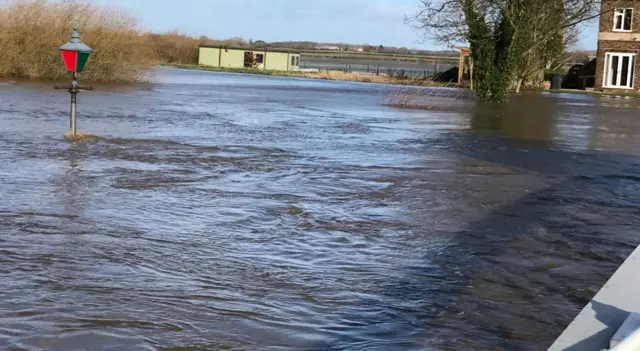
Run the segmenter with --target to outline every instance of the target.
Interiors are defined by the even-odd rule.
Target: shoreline
[[[199,71],[247,74],[269,76],[293,77],[309,79],[370,83],[385,84],[401,86],[432,87],[460,87],[455,83],[438,82],[429,78],[389,77],[391,76],[359,73],[347,73],[340,71],[320,71],[316,72],[264,70],[245,68],[230,68],[210,67],[198,65],[178,64],[164,64],[163,67],[167,67]]]
[[[350,82],[382,84],[409,87],[421,87],[454,88],[466,89],[468,87],[455,83],[440,82],[427,78],[393,77],[383,75],[377,76],[373,74],[361,73],[346,73],[342,71],[284,71],[243,68],[226,68],[212,67],[190,64],[158,64],[145,68],[152,70],[160,67],[184,69],[188,70],[268,76],[290,77],[308,79]],[[593,90],[567,89],[555,89],[523,88],[521,93],[569,94],[635,99],[640,98],[640,92],[604,92]],[[157,83],[152,75],[138,81],[109,81],[105,82],[79,78],[84,84],[98,86],[109,89],[152,85]],[[71,81],[55,79],[24,77],[18,78],[0,77],[0,86],[7,86],[16,83],[36,83],[67,84]]]
[[[574,94],[581,95],[604,96],[609,97],[632,98],[640,98],[640,93],[632,92],[628,93],[624,93],[604,92],[593,90],[567,89],[550,89],[546,90],[540,89],[523,89],[523,92],[549,93],[552,94]]]
[[[345,73],[338,71],[327,71],[312,72],[296,71],[285,71],[263,70],[244,68],[229,68],[209,67],[197,65],[179,64],[165,64],[160,66],[192,70],[259,75],[273,76],[294,77],[310,79],[344,81],[385,84],[400,86],[431,87],[444,87],[467,88],[456,83],[437,82],[430,79],[419,78],[415,79],[407,78],[398,78],[359,73]],[[592,90],[568,89],[523,89],[523,92],[548,93],[557,94],[571,94],[634,98],[640,98],[640,93],[611,93]]]

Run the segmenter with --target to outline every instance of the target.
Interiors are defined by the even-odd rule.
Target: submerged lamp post
[[[71,86],[56,86],[55,89],[68,89],[71,95],[70,124],[70,131],[74,136],[77,134],[76,115],[76,107],[77,95],[80,90],[92,90],[92,87],[84,87],[78,86],[77,73],[83,72],[89,56],[92,51],[92,49],[81,41],[77,26],[74,26],[71,38],[68,42],[59,47],[60,52],[67,70],[73,73]]]

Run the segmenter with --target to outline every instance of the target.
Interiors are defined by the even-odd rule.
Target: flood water
[[[70,143],[61,137],[68,127],[68,92],[52,90],[50,83],[0,83],[0,349],[30,350],[545,350],[640,241],[640,140],[639,100],[573,95],[523,95],[501,113],[469,105],[428,111],[384,107],[378,103],[392,86],[162,69],[158,73],[159,83],[142,87],[106,87],[79,95],[79,129],[101,137],[94,142]]]

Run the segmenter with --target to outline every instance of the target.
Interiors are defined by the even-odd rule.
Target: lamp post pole
[[[72,84],[69,90],[71,97],[70,123],[70,131],[72,131],[73,135],[77,135],[76,112],[77,94],[79,91],[77,81],[77,73],[73,72]]]
[[[89,86],[78,86],[77,73],[73,72],[72,84],[69,86],[65,86],[55,85],[54,88],[68,90],[71,96],[70,105],[70,113],[69,130],[75,137],[77,134],[77,94],[82,90],[93,90],[93,88]]]
[[[77,73],[83,71],[89,56],[92,51],[88,46],[81,41],[77,26],[74,26],[70,41],[59,47],[63,59],[66,67],[69,72],[72,72],[72,82],[70,86],[54,86],[55,89],[65,89],[69,91],[71,96],[70,113],[70,132],[75,138],[77,135],[77,123],[76,119],[77,103],[77,94],[82,90],[93,90],[93,87],[82,87],[78,85]]]

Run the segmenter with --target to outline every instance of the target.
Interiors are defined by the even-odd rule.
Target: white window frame
[[[614,11],[613,26],[612,30],[615,32],[631,32],[633,28],[633,19],[634,13],[633,8],[616,8]],[[631,11],[631,19],[630,28],[625,30],[624,25],[625,23],[626,11]],[[620,17],[621,24],[621,28],[616,30],[616,26],[618,17]],[[623,11],[620,14],[619,11]]]
[[[636,65],[636,53],[607,52],[605,55],[605,59],[603,79],[603,88],[622,89],[633,89],[635,83]],[[612,61],[612,56],[619,56],[616,79],[617,83],[614,85],[610,84],[612,75],[612,69],[609,68]],[[624,86],[620,84],[622,76],[622,66],[624,57],[629,57],[629,66],[627,70],[627,85]]]

